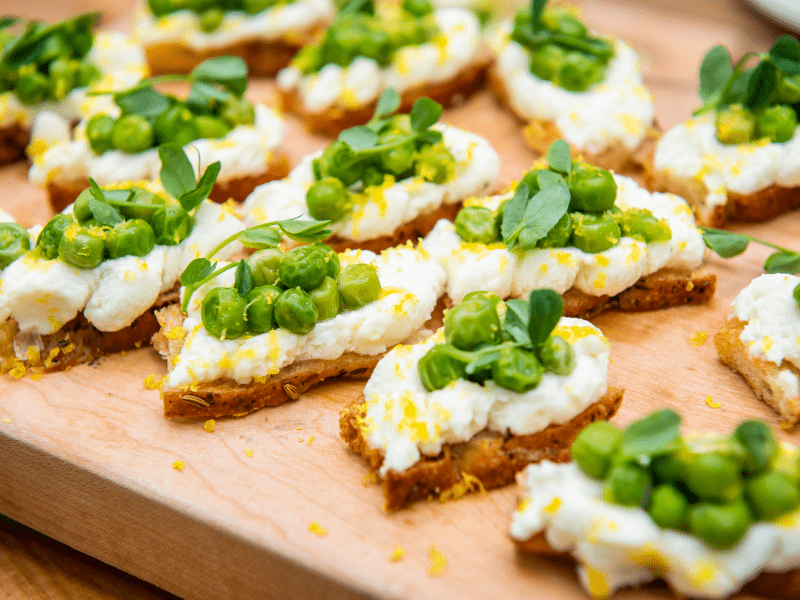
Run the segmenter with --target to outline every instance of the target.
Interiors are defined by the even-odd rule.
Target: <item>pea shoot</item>
[[[227,13],[232,12],[256,15],[264,11],[288,4],[293,0],[203,0],[199,2],[188,2],[180,0],[148,0],[147,5],[151,12],[158,17],[166,16],[179,11],[187,10],[196,14],[199,19],[199,28],[206,33],[212,33],[218,29]]]

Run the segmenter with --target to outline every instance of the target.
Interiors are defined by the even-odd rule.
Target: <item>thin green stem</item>
[[[186,313],[191,298],[195,291],[201,287],[201,286],[210,281],[222,273],[238,266],[238,262],[234,262],[220,269],[213,272],[198,282],[185,286],[184,298],[182,304],[182,311]]]

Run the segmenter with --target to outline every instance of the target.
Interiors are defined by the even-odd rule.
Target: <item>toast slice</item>
[[[617,411],[623,398],[623,389],[609,387],[604,396],[564,424],[553,424],[538,433],[505,437],[485,431],[466,442],[445,446],[440,456],[423,458],[404,471],[389,470],[382,483],[387,510],[396,510],[416,501],[438,497],[443,498],[454,497],[479,489],[500,487],[512,483],[516,474],[527,465],[545,459],[557,462],[565,462],[571,459],[570,446],[577,435],[586,425],[601,419],[610,419]],[[344,408],[340,416],[340,434],[350,449],[364,457],[375,477],[383,461],[382,453],[368,444],[361,424],[366,414],[367,404],[363,398]]]
[[[30,140],[30,130],[16,122],[14,122],[0,128],[0,165],[15,161],[24,157],[26,148]]]
[[[732,317],[721,325],[715,336],[715,344],[722,362],[742,375],[758,397],[777,412],[780,416],[782,426],[787,429],[794,428],[800,420],[800,397],[788,397],[779,381],[779,375],[787,370],[800,377],[800,369],[785,359],[780,366],[772,362],[750,356],[747,347],[740,337],[746,325],[745,321]]]

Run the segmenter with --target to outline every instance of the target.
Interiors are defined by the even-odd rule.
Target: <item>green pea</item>
[[[294,334],[302,335],[312,331],[318,320],[318,311],[308,293],[299,288],[292,288],[283,292],[276,302],[274,309],[274,318],[278,326]]]
[[[164,198],[145,189],[134,185],[130,190],[125,190],[133,193],[128,195],[125,199],[126,204],[118,205],[118,209],[127,219],[141,219],[149,222],[157,210],[164,206],[166,202]]]
[[[523,393],[537,387],[541,380],[545,370],[533,353],[519,348],[512,348],[503,352],[499,360],[492,364],[492,378],[498,386],[519,393]]]
[[[200,28],[203,32],[208,33],[216,31],[220,26],[224,17],[224,11],[218,8],[212,8],[203,12],[200,16]]]
[[[617,245],[621,236],[621,229],[611,213],[607,212],[601,215],[577,213],[572,213],[571,217],[573,225],[573,230],[571,238],[572,245],[587,253],[598,253]]]
[[[771,520],[795,509],[800,505],[800,492],[797,485],[787,474],[778,472],[768,472],[760,475],[746,482],[746,497],[757,519]]]
[[[245,332],[246,326],[245,317],[246,301],[236,290],[230,287],[215,287],[206,294],[201,304],[201,319],[204,327],[209,334],[220,339],[235,339],[239,337]]]
[[[336,279],[343,306],[348,309],[356,309],[371,303],[379,298],[381,291],[381,284],[378,277],[376,268],[371,265],[358,263],[344,267]]]
[[[421,17],[430,14],[434,11],[434,6],[430,0],[403,0],[402,4],[402,8],[416,17]]]
[[[93,218],[93,214],[89,206],[90,201],[95,198],[92,192],[91,188],[86,188],[81,192],[73,203],[72,214],[76,222],[83,225],[90,219]]]
[[[103,76],[99,68],[95,65],[87,60],[81,60],[78,65],[76,77],[76,87],[86,87],[98,80]]]
[[[666,454],[652,458],[651,470],[655,479],[659,482],[666,483],[673,483],[682,481],[685,477],[686,465],[676,454]]]
[[[99,114],[94,116],[87,122],[86,131],[87,136],[90,147],[95,154],[101,154],[113,148],[112,133],[115,122],[114,118],[108,115]]]
[[[799,307],[800,305],[800,284],[797,284],[799,285],[795,287],[793,291],[793,297],[798,305]]]
[[[647,209],[633,208],[623,211],[620,215],[620,226],[622,235],[630,237],[648,243],[671,240],[672,232],[666,220],[659,220]]]
[[[44,101],[47,97],[49,89],[49,80],[45,75],[35,70],[31,70],[20,74],[15,90],[17,96],[21,103],[28,105],[38,104]]]
[[[493,212],[487,208],[472,206],[462,208],[458,213],[455,220],[455,229],[457,234],[464,242],[473,243],[490,244],[500,239],[500,230]]]
[[[274,321],[274,308],[277,300],[283,292],[282,288],[272,285],[264,285],[253,288],[245,297],[246,306],[245,313],[245,320],[247,324],[247,329],[252,332],[258,334],[267,332],[273,329]]]
[[[571,374],[575,367],[576,361],[574,351],[572,347],[563,337],[556,335],[550,335],[544,343],[536,349],[537,356],[545,369],[558,375],[565,376]]]
[[[199,115],[194,118],[197,129],[199,139],[219,139],[225,137],[231,129],[225,121],[216,117],[204,115]]]
[[[556,44],[544,43],[538,49],[531,52],[530,59],[530,72],[541,80],[553,81],[560,67],[564,62],[567,52],[560,46]]]
[[[182,104],[178,104],[162,112],[155,120],[153,127],[156,137],[159,143],[176,143],[183,146],[191,142],[200,137],[198,125],[194,115],[190,109]]]
[[[724,144],[740,144],[749,142],[754,138],[756,130],[756,116],[750,111],[744,108],[740,105],[731,105],[725,109],[718,112],[716,117],[717,139]]]
[[[121,116],[114,124],[111,137],[113,146],[117,149],[130,154],[141,152],[149,148],[153,145],[154,138],[153,127],[145,118],[137,114]]]
[[[340,271],[340,262],[338,254],[335,250],[326,244],[317,242],[319,243],[312,244],[311,247],[321,251],[325,259],[327,268],[327,276],[332,278],[335,280]]]
[[[369,34],[365,20],[361,15],[349,15],[344,18],[338,19],[329,29],[325,39],[326,53],[328,60],[341,66],[348,66],[356,56],[362,53],[362,49],[367,42]]]
[[[152,228],[146,221],[139,219],[131,219],[115,225],[106,238],[106,245],[110,259],[115,259],[130,255],[140,257],[146,256],[153,248],[155,244],[155,236]]]
[[[4,269],[10,264],[25,253],[30,250],[30,237],[26,229],[15,223],[2,223],[0,226],[0,269]]]
[[[572,456],[579,468],[590,477],[601,480],[605,478],[618,451],[622,437],[622,432],[616,427],[606,421],[597,421],[584,428],[575,439],[571,447]]]
[[[655,487],[652,492],[648,503],[647,510],[653,520],[659,527],[680,530],[686,529],[688,524],[689,500],[676,487],[670,484],[662,484]]]
[[[418,361],[418,371],[421,382],[427,391],[433,391],[444,388],[452,382],[465,377],[465,371],[466,363],[454,356],[454,347],[449,344],[436,344]]]
[[[381,170],[374,166],[366,166],[362,173],[361,178],[364,188],[383,185],[386,177],[385,175]]]
[[[71,53],[71,48],[64,35],[60,32],[57,34],[52,34],[44,38],[41,48],[36,59],[39,65],[44,65],[53,61],[62,56],[69,56]]]
[[[75,227],[66,229],[59,240],[58,249],[58,255],[61,260],[77,267],[89,269],[96,267],[103,262],[105,251],[105,236],[101,230],[94,228]]]
[[[58,251],[59,243],[65,230],[74,222],[71,216],[63,214],[57,214],[49,220],[38,236],[36,242],[36,249],[46,260],[52,260],[58,257]]]
[[[783,143],[793,138],[798,122],[797,114],[792,107],[785,105],[776,105],[764,109],[757,117],[757,137],[767,137],[772,143]]]
[[[538,239],[535,244],[535,248],[560,248],[569,245],[573,230],[573,224],[572,219],[569,213],[565,213],[551,229],[544,238]],[[528,249],[523,244],[523,249]],[[521,245],[523,240],[520,237]]]
[[[318,321],[321,322],[331,319],[337,316],[341,309],[341,299],[335,279],[327,275],[320,285],[309,292],[312,301],[318,312]]]
[[[180,206],[166,206],[155,211],[149,221],[154,232],[156,244],[170,246],[178,244],[188,237],[194,225],[192,217]]]
[[[789,75],[783,74],[779,76],[776,92],[776,98],[778,103],[783,104],[795,104],[800,102],[800,74]]]
[[[594,83],[602,79],[603,75],[603,70],[599,59],[591,55],[576,51],[567,53],[562,64],[559,67],[553,81],[557,85],[569,91],[574,91],[578,92],[587,90]]]
[[[255,120],[255,110],[252,103],[243,97],[230,96],[223,104],[219,116],[226,121],[231,127],[235,127],[239,125],[252,125]]]
[[[275,0],[243,0],[242,5],[244,11],[250,14],[256,14],[261,12],[279,3]]]
[[[339,179],[345,186],[349,186],[361,179],[365,166],[355,159],[351,150],[344,142],[339,141],[335,141],[324,150],[322,155],[313,161],[312,166],[314,173],[316,179],[322,179],[326,177],[333,177]]]
[[[49,96],[52,100],[57,101],[63,100],[75,86],[76,82],[78,67],[78,61],[60,57],[50,63],[48,76],[49,90]]]
[[[350,213],[352,201],[342,181],[334,177],[326,177],[310,186],[305,197],[309,213],[314,219],[338,221],[342,219]]]
[[[415,175],[426,181],[441,184],[448,180],[452,175],[455,164],[455,161],[452,155],[442,142],[423,147],[415,155],[415,160],[414,167]]]
[[[587,37],[588,30],[584,24],[575,16],[564,10],[554,11],[554,15],[553,31],[567,35],[571,37],[583,38]]]
[[[741,467],[735,460],[719,452],[709,452],[692,457],[686,467],[686,484],[690,490],[702,499],[721,501],[729,501],[741,496],[742,489]]]
[[[617,185],[612,175],[609,171],[590,165],[582,163],[576,163],[573,167],[572,179],[569,189],[571,196],[569,210],[576,211],[598,213],[611,209],[614,205],[617,193]]]
[[[733,546],[742,539],[753,520],[750,510],[746,503],[741,499],[725,504],[715,504],[708,502],[700,502],[692,506],[689,510],[688,521],[691,532],[711,547],[724,550]]]
[[[274,285],[278,281],[280,265],[283,260],[284,254],[279,248],[268,248],[259,250],[252,254],[246,261],[250,268],[256,286]]]
[[[147,4],[150,11],[157,17],[165,15],[175,10],[175,8],[171,0],[147,0]]]
[[[744,450],[743,465],[744,472],[748,474],[761,473],[769,467],[779,452],[778,444],[770,427],[761,421],[749,420],[740,424],[736,429],[733,435],[734,439],[740,442]]]
[[[646,469],[635,463],[619,463],[612,466],[603,485],[603,496],[606,501],[626,506],[641,506],[651,482],[649,473]]]
[[[279,266],[279,272],[281,284],[286,287],[299,287],[307,291],[319,286],[327,274],[327,265],[323,253],[318,249],[308,246],[302,246],[286,252]]]
[[[444,319],[444,329],[445,339],[455,347],[464,350],[471,350],[483,344],[497,344],[500,340],[501,325],[495,303],[491,300],[481,296],[474,296],[465,300],[448,311]]]
[[[406,143],[389,149],[380,154],[380,161],[383,168],[386,172],[399,176],[405,173],[411,169],[414,163],[414,159],[415,147],[413,142]]]

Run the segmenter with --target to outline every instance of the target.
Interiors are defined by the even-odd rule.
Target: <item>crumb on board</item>
[[[215,420],[213,419],[209,419],[204,423],[203,427],[205,431],[210,433],[214,431],[215,425]]]
[[[297,426],[296,429],[298,431],[302,431],[303,427],[301,426]]]
[[[2,422],[6,424],[9,424],[13,421],[9,418],[5,417],[6,418],[3,418]]]
[[[174,462],[172,466],[174,470],[181,471],[184,469],[185,465],[183,461],[179,459]]]
[[[371,471],[364,475],[362,481],[362,485],[366,486],[370,484],[376,484],[380,482],[380,479],[377,473]]]
[[[405,555],[405,549],[400,545],[396,545],[389,559],[392,562],[397,562],[403,559]]]
[[[248,448],[245,449],[245,453],[248,457],[252,457],[253,456],[253,452],[252,449]]]
[[[446,557],[436,548],[436,544],[433,544],[429,551],[431,565],[428,571],[429,575],[434,576],[440,576],[444,571],[447,564]]]
[[[719,407],[722,406],[718,403],[713,401],[711,396],[707,394],[705,401],[708,406],[713,409],[721,408]]]
[[[691,345],[697,347],[703,346],[706,342],[708,338],[708,331],[695,331],[693,335],[691,336],[690,341]]]
[[[308,438],[307,443],[310,444],[314,439],[314,435],[312,435]]]
[[[329,532],[317,522],[312,522],[309,527],[309,531],[320,537],[325,537]]]

